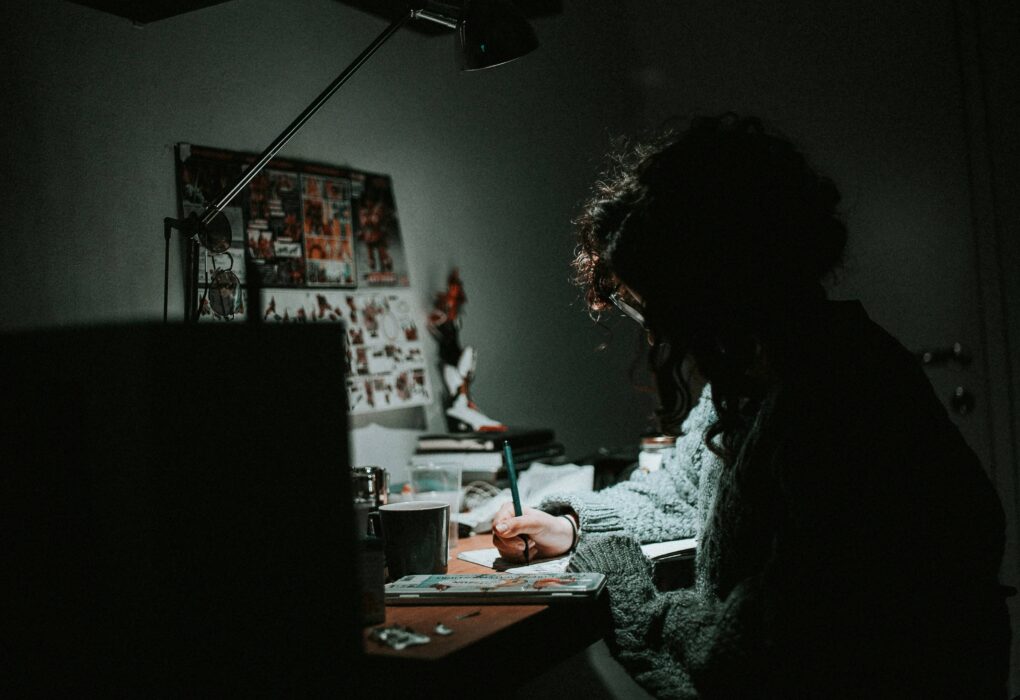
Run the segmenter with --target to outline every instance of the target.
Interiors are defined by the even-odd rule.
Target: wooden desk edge
[[[402,624],[431,637],[430,643],[398,651],[379,644],[368,637],[375,626],[366,628],[364,634],[366,657],[384,665],[427,664],[456,665],[458,674],[475,665],[486,667],[493,662],[493,656],[523,648],[540,650],[536,655],[549,665],[580,651],[603,636],[610,628],[608,609],[604,596],[595,601],[565,601],[556,605],[482,605],[466,606],[418,605],[387,606],[385,625]],[[460,538],[449,565],[450,573],[486,573],[491,569],[455,558],[460,552],[492,546],[489,534]],[[454,633],[446,637],[435,634],[434,629],[438,621],[452,629]]]

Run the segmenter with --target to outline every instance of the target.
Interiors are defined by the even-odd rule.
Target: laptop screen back
[[[50,693],[93,689],[117,693],[305,693],[338,688],[342,669],[361,649],[343,369],[343,332],[339,326],[159,325],[146,324],[19,333],[0,338],[0,390],[3,437],[0,449],[0,487],[8,503],[0,530],[6,647],[13,653],[13,687]]]

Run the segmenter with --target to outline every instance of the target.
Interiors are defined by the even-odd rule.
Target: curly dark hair
[[[711,386],[719,420],[705,435],[709,447],[729,461],[736,453],[764,395],[762,382],[755,379],[755,366],[766,360],[769,371],[781,376],[795,364],[796,346],[790,341],[794,319],[826,298],[821,281],[840,264],[847,239],[846,227],[836,209],[841,196],[831,180],[817,172],[791,142],[766,126],[759,118],[731,114],[696,118],[683,130],[673,131],[614,155],[575,223],[578,241],[573,267],[589,309],[598,312],[611,308],[610,296],[622,282],[643,298],[645,323],[654,340],[651,358],[660,386],[676,374],[672,366],[689,354]],[[685,386],[672,387],[685,396]],[[712,440],[721,435],[721,448]]]

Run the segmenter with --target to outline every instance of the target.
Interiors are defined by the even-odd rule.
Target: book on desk
[[[505,431],[486,431],[455,433],[426,434],[419,437],[417,444],[417,452],[501,452],[504,442],[509,442],[512,450],[532,449],[555,442],[554,430],[543,428],[512,428]]]
[[[518,428],[500,432],[489,431],[462,433],[428,434],[419,437],[415,453],[411,458],[411,466],[426,466],[430,464],[452,464],[460,466],[462,473],[462,482],[482,481],[495,484],[507,478],[503,449],[504,441],[509,442],[515,465],[521,471],[534,462],[547,462],[559,459],[565,454],[564,446],[555,440],[554,430],[548,429],[532,429]]]
[[[593,572],[552,573],[531,574],[505,573],[439,574],[408,575],[386,585],[385,593],[387,605],[458,604],[546,604],[571,600],[589,600],[598,596],[604,587],[606,579],[605,574]]]

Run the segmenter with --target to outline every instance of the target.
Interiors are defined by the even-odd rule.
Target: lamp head
[[[466,0],[457,29],[457,38],[461,69],[468,71],[493,67],[516,59],[529,53],[538,47],[538,40],[532,28],[518,9],[509,0]]]
[[[538,47],[538,41],[532,28],[520,11],[508,0],[419,0],[413,11],[413,16],[457,31],[459,64],[462,70],[469,71],[492,67],[517,59]]]

